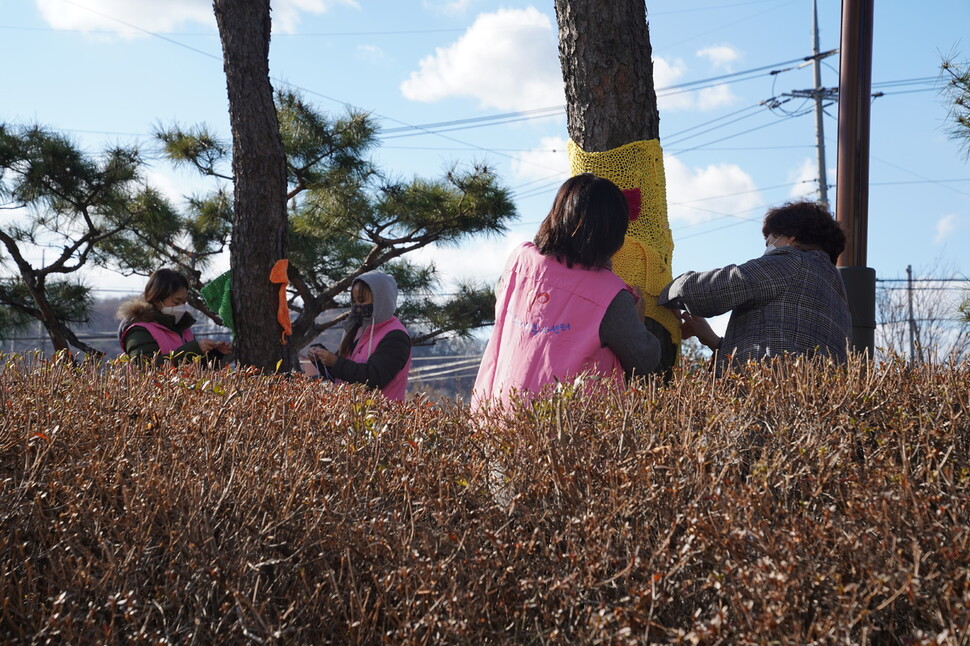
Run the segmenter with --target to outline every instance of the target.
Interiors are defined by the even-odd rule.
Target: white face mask
[[[763,253],[763,255],[767,254],[772,251],[778,249],[782,248],[787,245],[778,246],[774,243],[779,240],[781,236],[773,236],[772,242],[766,243],[765,250]]]
[[[182,304],[177,306],[163,306],[160,310],[162,314],[173,316],[177,324],[185,314],[188,313],[189,308],[189,304]]]

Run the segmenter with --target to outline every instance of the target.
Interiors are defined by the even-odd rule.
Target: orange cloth
[[[273,267],[270,274],[270,282],[275,283],[280,283],[279,292],[279,300],[277,316],[279,323],[283,329],[281,337],[281,343],[285,345],[288,342],[286,337],[292,334],[292,329],[287,300],[286,292],[288,284],[288,259],[281,259],[276,262]]]

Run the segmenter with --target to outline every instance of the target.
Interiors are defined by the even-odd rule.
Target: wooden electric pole
[[[837,263],[846,287],[852,318],[852,349],[858,352],[867,352],[872,358],[874,351],[875,313],[875,270],[866,266],[867,245],[871,76],[874,0],[843,0],[839,100],[838,158],[836,216],[847,234],[847,246]]]

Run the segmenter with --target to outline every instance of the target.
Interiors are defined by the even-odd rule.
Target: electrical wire
[[[698,150],[704,148],[708,145],[728,140],[742,135],[747,134],[782,123],[786,123],[786,120],[777,120],[739,132],[702,144],[689,148],[670,151],[673,154],[682,154]]]

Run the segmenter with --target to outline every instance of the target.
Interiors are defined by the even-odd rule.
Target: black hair
[[[763,221],[762,232],[766,239],[770,235],[781,235],[794,238],[796,242],[809,247],[816,247],[827,252],[834,265],[846,246],[846,236],[841,226],[825,206],[820,203],[811,201],[793,201],[771,209],[767,213]]]
[[[629,222],[627,202],[621,190],[610,180],[598,177],[590,173],[583,173],[567,180],[558,191],[550,211],[542,223],[534,239],[537,248],[543,255],[554,256],[569,267],[576,263],[593,269],[608,266],[611,257],[622,246]]]

